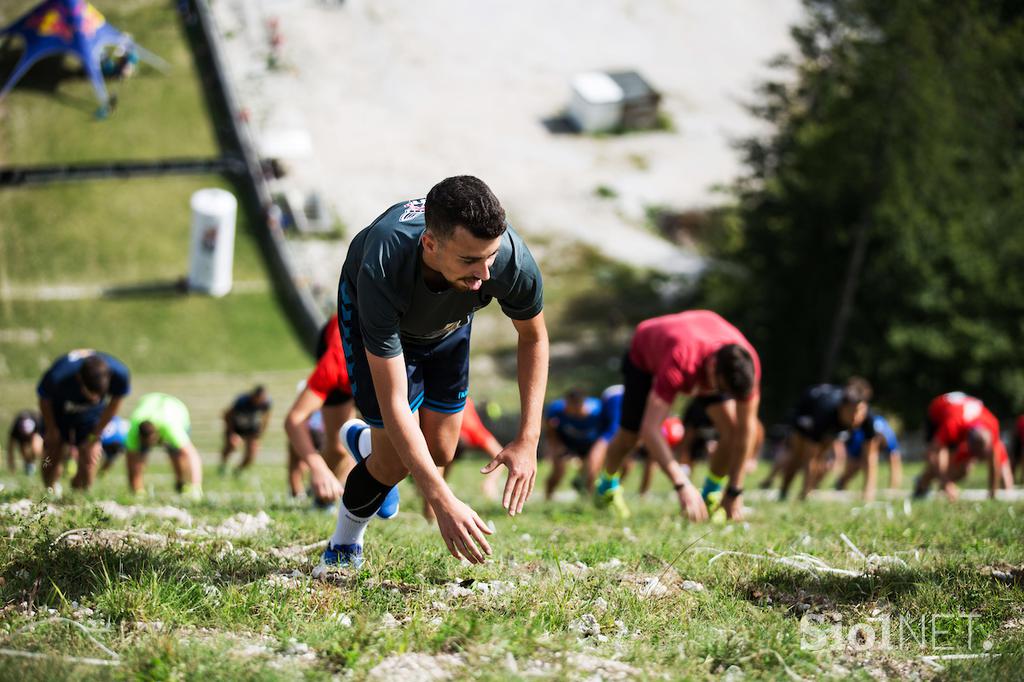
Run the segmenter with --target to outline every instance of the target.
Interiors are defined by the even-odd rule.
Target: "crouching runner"
[[[474,312],[496,298],[518,332],[518,370],[522,416],[518,435],[481,472],[489,473],[502,464],[509,470],[502,503],[511,516],[520,512],[534,485],[548,358],[548,340],[542,313],[542,282],[539,269],[522,239],[508,226],[502,206],[483,182],[469,175],[445,179],[433,187],[426,197],[393,205],[352,240],[340,277],[338,308],[345,354],[356,405],[371,428],[370,449],[348,476],[339,510],[337,526],[322,557],[322,566],[360,566],[365,528],[393,487],[410,473],[437,517],[439,530],[451,554],[479,564],[492,552],[485,536],[491,532],[474,510],[458,499],[445,483],[439,468],[449,464],[456,450],[468,388],[470,331]]]

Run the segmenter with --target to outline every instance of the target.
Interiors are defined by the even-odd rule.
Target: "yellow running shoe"
[[[621,486],[616,486],[594,496],[598,507],[603,508],[611,507],[617,516],[621,519],[626,519],[630,517],[631,513],[627,504],[625,501]]]

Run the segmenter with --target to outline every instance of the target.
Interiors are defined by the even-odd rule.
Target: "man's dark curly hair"
[[[750,353],[738,344],[728,344],[723,346],[716,351],[716,374],[728,394],[735,398],[746,399],[753,391],[755,376],[754,362]]]
[[[484,182],[473,176],[464,175],[447,178],[434,186],[427,195],[425,206],[425,220],[427,229],[440,239],[447,239],[454,233],[456,226],[462,226],[478,239],[491,240],[501,236],[506,231],[506,219],[504,210],[495,196]]]
[[[109,389],[110,379],[110,369],[107,362],[102,356],[96,355],[91,355],[85,359],[79,369],[79,375],[84,386],[92,393],[102,395],[106,395]]]
[[[843,392],[843,402],[850,404],[864,403],[871,401],[873,390],[871,384],[867,380],[862,377],[856,376],[851,376],[844,387]]]

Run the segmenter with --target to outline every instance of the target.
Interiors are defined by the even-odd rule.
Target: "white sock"
[[[343,501],[339,500],[339,506],[337,522],[335,530],[329,541],[330,545],[337,545],[362,544],[366,526],[373,517],[358,517],[348,511],[345,506]]]

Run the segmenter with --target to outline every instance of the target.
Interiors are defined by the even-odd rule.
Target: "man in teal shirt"
[[[161,393],[151,393],[143,396],[131,415],[126,441],[129,482],[132,489],[137,495],[143,492],[143,472],[149,450],[160,443],[165,447],[175,470],[177,491],[198,499],[202,494],[202,464],[198,453],[190,439],[190,418],[188,410],[184,403],[175,397]]]
[[[504,464],[509,472],[502,503],[511,516],[520,512],[534,485],[548,361],[548,339],[543,316],[543,287],[539,268],[520,236],[508,225],[503,208],[485,183],[471,175],[445,179],[433,187],[425,198],[395,204],[353,239],[343,267],[339,287],[339,323],[355,403],[371,428],[371,449],[347,477],[336,529],[323,556],[323,565],[355,566],[361,564],[364,528],[392,488],[410,473],[437,517],[440,532],[452,555],[481,563],[491,551],[484,535],[491,532],[478,515],[451,492],[438,469],[450,463],[457,445],[468,388],[470,331],[474,312],[496,298],[518,334],[518,371],[522,416],[518,436],[483,469],[485,474]]]

